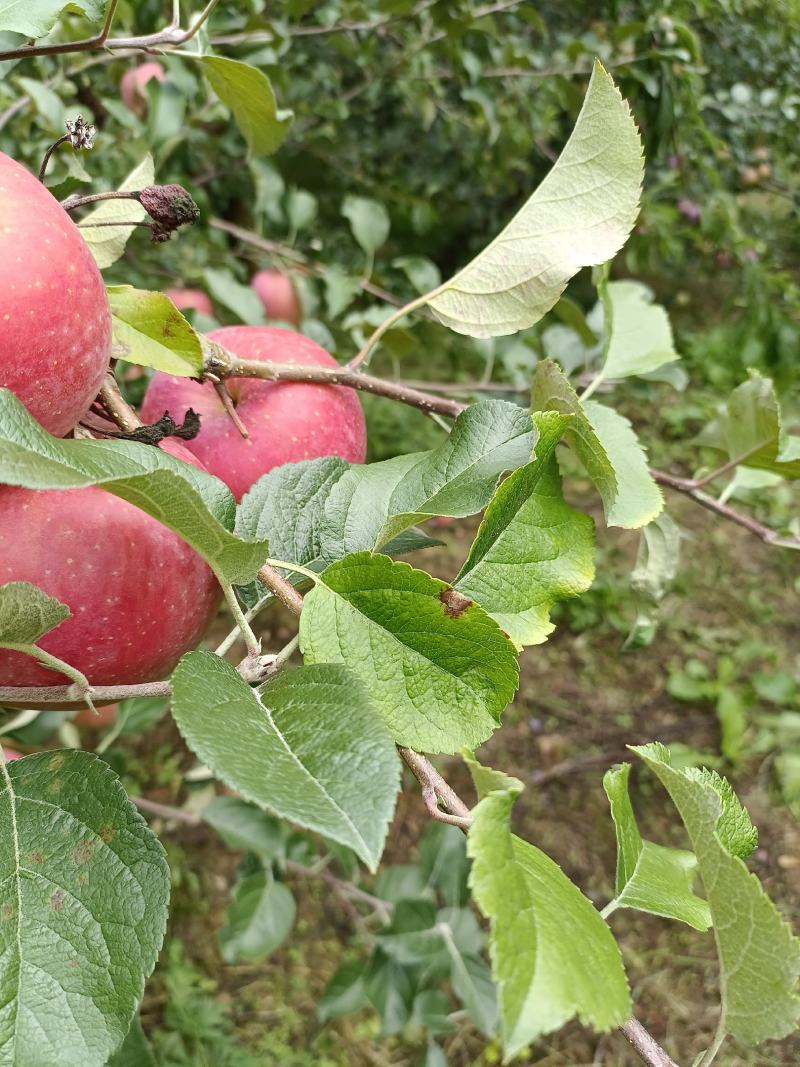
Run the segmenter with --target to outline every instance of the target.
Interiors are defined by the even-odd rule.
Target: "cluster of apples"
[[[209,567],[183,540],[139,509],[97,487],[41,491],[0,484],[0,582],[30,581],[69,606],[72,616],[42,638],[40,647],[81,671],[94,686],[139,683],[165,677],[185,651],[198,643],[219,605],[220,591]],[[48,432],[63,437],[71,433],[89,409],[108,370],[111,347],[111,317],[102,278],[77,226],[45,187],[23,167],[0,152],[0,386],[11,390]],[[179,460],[209,470],[227,483],[238,500],[262,474],[280,464],[333,454],[354,462],[364,461],[366,442],[363,413],[354,391],[342,387],[307,383],[230,380],[229,391],[250,436],[244,438],[231,420],[212,385],[157,373],[152,378],[142,408],[142,420],[155,422],[167,409],[179,423],[190,406],[202,416],[200,435],[184,444],[168,438],[159,446]],[[237,326],[214,330],[210,336],[242,358],[336,367],[338,363],[321,347],[290,328]],[[65,684],[65,676],[20,653],[0,649],[0,686],[39,686]]]

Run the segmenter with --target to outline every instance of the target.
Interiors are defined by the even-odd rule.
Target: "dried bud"
[[[74,149],[78,150],[82,149],[89,150],[93,149],[93,141],[96,131],[95,126],[86,122],[80,114],[73,120],[67,120],[65,123],[71,145]]]
[[[175,184],[160,186],[148,186],[140,191],[139,200],[154,221],[151,231],[152,241],[157,242],[168,240],[178,227],[196,222],[200,214],[199,209],[190,195],[182,186]]]

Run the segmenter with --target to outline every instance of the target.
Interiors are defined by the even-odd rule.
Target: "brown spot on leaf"
[[[103,824],[98,831],[98,836],[107,844],[112,840],[115,834],[114,828],[107,824]]]
[[[80,967],[80,963],[78,959],[72,959],[67,962],[67,967],[71,969],[77,969]]]
[[[88,883],[88,879],[85,873],[81,873],[78,879],[80,886],[84,886]]]
[[[458,618],[473,604],[472,600],[451,587],[449,587],[440,591],[439,598],[444,606],[446,614],[452,618]]]
[[[49,903],[52,910],[57,912],[61,911],[64,905],[64,893],[60,890],[56,890],[51,894]]]
[[[62,782],[60,779],[56,778],[49,784],[48,789],[48,794],[54,794],[60,792],[62,786]]]
[[[5,922],[12,918],[14,911],[13,905],[9,902],[5,902],[0,909],[0,921]]]
[[[65,758],[63,754],[57,753],[48,761],[48,768],[51,770],[58,770],[63,765]]]
[[[76,845],[72,851],[72,857],[75,863],[79,865],[88,863],[93,853],[95,846],[95,842],[91,841],[81,841]]]
[[[29,853],[28,859],[30,863],[34,865],[42,865],[44,857],[42,852],[39,850],[34,850]]]

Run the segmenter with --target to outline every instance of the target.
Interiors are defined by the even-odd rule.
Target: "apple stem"
[[[261,655],[261,643],[254,633],[241,607],[231,584],[227,582],[220,582],[230,610],[240,630],[249,654],[257,657]]]
[[[211,381],[228,416],[240,434],[243,439],[249,439],[249,433],[237,412],[233,401],[224,382],[214,375],[206,374],[206,376]]]
[[[141,427],[142,423],[135,411],[125,400],[122,395],[113,372],[108,371],[98,394],[98,399],[102,407],[121,430],[127,432],[131,432]]]
[[[38,176],[39,181],[43,184],[49,162],[55,150],[61,145],[70,139],[69,132],[56,140],[47,150],[42,160]]]

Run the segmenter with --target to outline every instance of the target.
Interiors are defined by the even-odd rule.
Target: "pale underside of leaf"
[[[626,102],[601,64],[596,62],[581,112],[567,144],[549,174],[505,229],[469,264],[431,294],[428,304],[443,324],[458,332],[481,338],[509,334],[530,327],[555,305],[569,280],[584,266],[600,264],[614,257],[629,236],[638,214],[643,168],[642,148],[639,134]]]
[[[12,582],[0,586],[0,646],[6,641],[12,641],[16,644],[33,644],[71,615],[68,607],[33,584],[26,582]]]
[[[737,799],[722,786],[723,779],[712,779],[708,774],[672,767],[668,751],[657,743],[633,748],[665,787],[684,822],[695,853],[710,907],[719,960],[722,1003],[721,1032],[727,1032],[748,1045],[771,1039],[781,1039],[794,1030],[800,1019],[800,998],[796,989],[800,972],[800,943],[742,859],[731,851],[732,847],[750,848],[747,842],[748,826],[743,824]]]
[[[558,366],[550,360],[543,360],[538,364],[534,380],[532,402],[534,411],[552,410],[575,416],[564,431],[564,438],[580,459],[602,497],[607,524],[636,529],[652,521],[663,509],[663,498],[647,467],[647,457],[629,421],[612,409],[593,401],[581,402],[572,386]]]
[[[661,305],[653,303],[653,295],[647,287],[635,281],[605,282],[601,290],[605,315],[605,326],[607,335],[605,359],[600,377],[614,379],[651,373],[666,365],[673,363],[680,358],[675,350],[671,324],[666,311]]]
[[[470,883],[477,904],[491,922],[491,953],[493,973],[498,987],[504,1048],[507,1060],[541,1034],[554,1031],[574,1016],[601,1031],[620,1025],[630,1016],[630,998],[618,947],[605,923],[589,901],[550,858],[530,844],[510,833],[509,823],[514,794],[491,791],[473,811],[473,824],[468,835],[468,851],[473,861]]]
[[[97,207],[85,215],[81,222],[81,235],[88,245],[98,267],[102,270],[111,266],[123,255],[128,239],[135,230],[134,226],[128,225],[112,226],[108,223],[126,224],[143,221],[147,216],[147,210],[135,199],[111,199],[99,203]],[[118,187],[119,192],[138,191],[154,183],[154,161],[148,153],[139,165],[128,175]],[[104,224],[96,227],[97,222]]]

